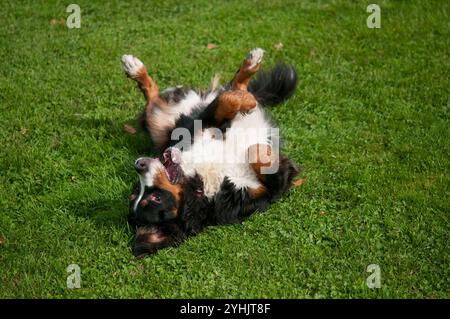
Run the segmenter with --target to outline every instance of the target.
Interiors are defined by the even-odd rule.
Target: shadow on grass
[[[75,118],[71,117],[71,118],[66,119],[65,123],[79,129],[94,130],[100,129],[106,132],[104,137],[112,142],[111,146],[118,148],[127,148],[132,155],[137,158],[141,156],[145,156],[156,157],[160,155],[157,149],[152,142],[149,133],[143,129],[138,119],[133,119],[123,122],[117,122],[113,120],[104,118],[100,119],[90,118]],[[126,132],[125,125],[135,129],[135,133]]]
[[[114,228],[118,230],[128,228],[130,235],[132,231],[128,226],[129,197],[133,189],[138,184],[138,178],[133,168],[134,160],[131,160],[129,164],[130,169],[124,172],[123,160],[115,162],[112,158],[111,165],[111,171],[120,173],[116,175],[130,186],[123,190],[117,198],[113,199],[109,198],[107,190],[93,193],[95,197],[87,195],[84,191],[79,197],[75,196],[65,200],[65,208],[72,214],[79,217],[85,218],[90,220],[100,227]],[[131,119],[125,122],[120,122],[105,118],[69,117],[64,120],[65,124],[79,130],[79,129],[98,132],[99,137],[108,141],[108,147],[115,149],[126,149],[133,159],[143,156],[159,157],[160,155],[150,139],[149,133],[144,130],[137,119]],[[125,124],[137,129],[135,133],[130,133],[125,130]]]

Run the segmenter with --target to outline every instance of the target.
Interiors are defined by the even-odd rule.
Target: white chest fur
[[[194,138],[194,142],[190,149],[182,152],[182,161],[181,165],[184,172],[187,176],[192,176],[197,173],[202,177],[204,184],[204,192],[206,196],[211,197],[218,192],[221,184],[225,177],[228,177],[233,184],[239,189],[248,188],[256,188],[261,185],[255,173],[246,160],[247,150],[249,146],[256,144],[270,144],[271,138],[276,138],[273,134],[269,121],[265,118],[263,109],[258,106],[249,115],[238,114],[232,122],[230,127],[223,136],[217,137],[218,133],[217,129],[207,129],[197,134]]]

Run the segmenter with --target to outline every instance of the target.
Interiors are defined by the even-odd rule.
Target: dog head
[[[182,198],[182,182],[183,174],[180,166],[181,154],[179,150],[174,148],[168,148],[163,154],[163,161],[157,158],[142,157],[136,160],[135,164],[135,168],[139,176],[139,184],[135,191],[131,197],[130,211],[130,215],[132,215],[136,225],[140,226],[144,226],[166,222],[177,218],[179,214],[180,205]]]

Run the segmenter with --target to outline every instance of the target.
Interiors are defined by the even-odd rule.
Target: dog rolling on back
[[[222,87],[215,79],[210,89],[203,91],[182,87],[175,87],[159,92],[157,85],[148,74],[145,65],[135,57],[128,55],[122,57],[123,68],[128,76],[137,82],[147,101],[141,121],[150,135],[155,146],[162,154],[161,159],[145,157],[136,160],[135,165],[139,180],[130,198],[129,223],[136,229],[133,251],[136,256],[145,256],[165,247],[175,246],[208,226],[240,222],[256,211],[263,211],[279,198],[290,188],[298,170],[295,164],[279,152],[279,139],[278,132],[265,112],[264,107],[277,105],[288,99],[294,93],[297,83],[297,75],[293,67],[281,63],[269,71],[259,71],[264,51],[254,48],[243,62],[231,82]]]

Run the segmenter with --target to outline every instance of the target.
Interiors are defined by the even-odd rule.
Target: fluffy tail
[[[295,91],[298,81],[297,74],[293,66],[285,64],[278,64],[276,67],[268,71],[260,71],[255,78],[251,80],[248,90],[255,96],[259,103],[265,106],[271,106],[279,104],[288,99]]]

